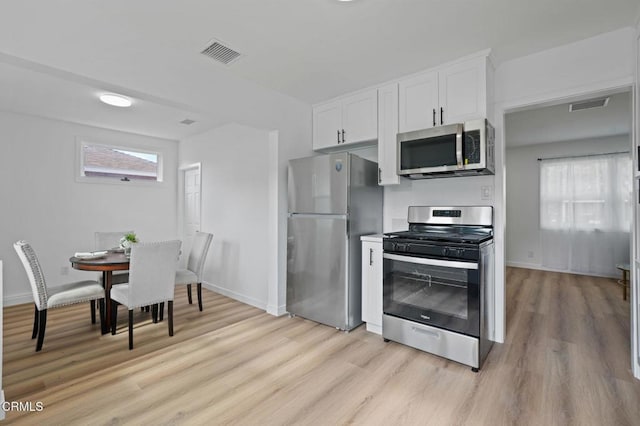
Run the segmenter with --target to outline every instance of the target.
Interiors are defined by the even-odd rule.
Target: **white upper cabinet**
[[[411,78],[404,80],[399,83],[399,132],[424,129],[433,127],[439,123],[437,115],[437,111],[439,111],[438,90],[438,72],[427,72]]]
[[[341,140],[342,116],[342,112],[340,102],[333,102],[313,108],[313,149],[320,149],[325,148],[339,144]]]
[[[397,173],[397,153],[398,113],[398,83],[387,85],[378,89],[378,179],[379,185],[385,185],[400,184],[400,179]]]
[[[338,148],[342,146],[374,141],[377,139],[378,116],[377,99],[377,90],[373,89],[313,107],[313,150],[323,150],[329,148]]]
[[[437,126],[461,122],[472,119],[485,118],[487,111],[487,57],[483,56],[463,61],[437,70],[424,73],[399,81],[399,132],[404,132],[429,128]]]

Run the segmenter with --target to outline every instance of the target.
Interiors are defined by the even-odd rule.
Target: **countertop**
[[[365,235],[360,237],[361,241],[375,242],[379,242],[381,243],[383,238],[383,234],[372,234],[370,235]]]

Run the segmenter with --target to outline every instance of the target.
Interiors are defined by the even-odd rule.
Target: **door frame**
[[[636,134],[637,123],[635,107],[636,103],[636,85],[633,77],[625,78],[564,90],[559,90],[523,99],[499,103],[495,104],[496,154],[496,164],[501,166],[496,167],[495,180],[495,224],[494,228],[496,245],[495,282],[496,286],[495,290],[495,341],[504,343],[506,335],[506,220],[506,161],[505,128],[504,123],[506,114],[534,106],[557,103],[573,98],[624,89],[630,91],[633,105],[632,110],[631,153],[635,156],[634,150]],[[638,293],[636,272],[633,266],[630,272],[630,295],[631,311],[630,338],[631,368],[634,376],[640,380],[640,370],[638,326]],[[632,227],[632,241],[639,225],[634,213]],[[635,244],[632,244],[632,266],[635,259]],[[634,184],[634,204],[639,201],[635,198],[637,189]]]

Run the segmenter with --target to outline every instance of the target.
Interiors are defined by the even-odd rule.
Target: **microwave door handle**
[[[458,124],[457,126],[456,137],[456,160],[458,169],[462,169],[463,167],[462,143],[463,133],[463,128],[462,124]]]

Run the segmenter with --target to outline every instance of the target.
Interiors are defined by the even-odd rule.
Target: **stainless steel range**
[[[408,212],[409,230],[385,234],[383,242],[384,253],[383,272],[383,338],[401,343],[471,366],[473,371],[478,371],[492,346],[489,336],[490,319],[488,315],[493,298],[493,271],[494,255],[493,232],[493,209],[489,206],[441,207],[411,206]]]

